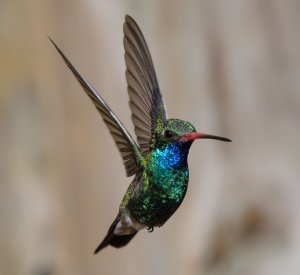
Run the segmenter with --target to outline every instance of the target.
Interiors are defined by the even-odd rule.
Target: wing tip
[[[134,20],[130,15],[126,14],[125,16],[125,20],[123,24],[123,29],[124,37],[125,37],[127,32],[130,25],[132,25],[132,22],[134,22]],[[124,41],[123,42],[124,44]]]
[[[126,14],[125,17],[125,22],[127,22],[134,21],[134,20],[130,15]]]
[[[135,28],[141,32],[139,27],[137,23],[130,15],[126,14],[125,16],[125,20],[123,26],[123,30],[125,34],[126,30],[126,29],[131,28],[129,27],[134,28]]]
[[[60,54],[62,53],[58,46],[57,45],[54,41],[50,36],[51,35],[47,35],[47,36],[50,41],[54,46]]]
[[[62,57],[64,61],[71,70],[74,71],[75,68],[74,67],[62,51],[57,45],[52,38],[48,35],[48,37],[50,41],[54,46],[60,55]]]

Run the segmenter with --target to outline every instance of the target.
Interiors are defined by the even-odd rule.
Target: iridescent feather
[[[135,235],[138,231],[146,227],[153,230],[154,226],[162,226],[171,216],[181,204],[186,193],[189,176],[187,158],[190,147],[194,139],[201,138],[211,138],[226,141],[231,141],[225,138],[195,132],[195,128],[188,122],[176,119],[167,119],[165,105],[159,87],[151,57],[146,42],[140,29],[137,24],[130,16],[126,15],[123,28],[126,69],[126,78],[128,87],[129,103],[132,113],[132,119],[137,139],[138,145],[130,134],[107,104],[86,79],[78,71],[54,42],[49,38],[63,59],[94,104],[105,122],[120,152],[128,176],[135,175],[124,196],[119,208],[119,213],[109,229],[105,238],[96,249],[95,254],[107,246],[121,247],[127,244]]]

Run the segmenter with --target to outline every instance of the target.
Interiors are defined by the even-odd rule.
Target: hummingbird
[[[134,176],[121,202],[117,216],[109,228],[106,236],[93,253],[95,254],[109,245],[118,248],[127,245],[138,232],[146,227],[151,233],[155,227],[161,227],[171,217],[181,204],[186,194],[189,178],[189,172],[187,159],[190,147],[196,139],[214,139],[228,142],[232,140],[223,137],[207,134],[199,133],[191,123],[180,119],[171,119],[167,117],[166,108],[159,87],[151,56],[145,39],[138,25],[132,17],[126,14],[123,26],[123,42],[125,51],[126,77],[131,114],[137,141],[133,137],[104,100],[90,83],[84,78],[50,37],[49,38],[64,61],[86,93],[90,98],[102,117],[121,155],[126,172],[128,177]]]

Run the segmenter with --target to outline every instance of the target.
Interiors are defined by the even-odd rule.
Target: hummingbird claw
[[[148,232],[150,233],[154,231],[154,227],[153,226],[149,227],[151,226],[147,227]]]

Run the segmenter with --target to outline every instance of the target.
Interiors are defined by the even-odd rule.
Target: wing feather
[[[146,154],[152,150],[153,137],[158,121],[164,123],[166,120],[166,112],[164,102],[159,87],[154,68],[148,47],[141,31],[137,24],[130,16],[126,15],[123,28],[124,36],[123,42],[125,51],[126,77],[128,88],[128,92],[130,100],[129,104],[132,112],[132,119],[137,137],[138,142],[143,153]]]
[[[90,84],[71,63],[50,37],[49,38],[65,62],[92,101],[101,115],[109,130],[120,152],[125,168],[127,176],[131,176],[139,172],[140,165],[140,161],[142,157],[139,147],[133,139],[130,134],[107,104]]]

